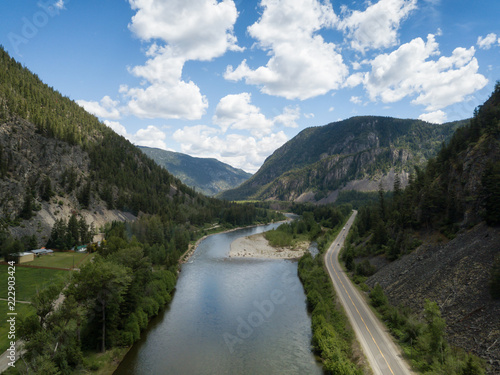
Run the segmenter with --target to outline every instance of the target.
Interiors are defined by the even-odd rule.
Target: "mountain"
[[[496,84],[495,90],[489,99],[476,110],[469,124],[457,129],[453,136],[423,168],[416,171],[406,189],[395,191],[392,199],[380,199],[378,204],[360,209],[354,228],[348,239],[343,258],[351,260],[349,269],[359,275],[369,276],[376,271],[366,282],[371,288],[380,283],[393,307],[402,305],[420,315],[426,299],[436,302],[446,323],[446,337],[452,344],[484,358],[489,366],[488,373],[500,374],[500,352],[497,345],[500,340],[498,320],[500,313],[500,84]],[[446,358],[450,350],[438,354],[441,358]],[[395,326],[387,314],[383,319]],[[404,334],[404,323],[397,327]],[[412,345],[419,346],[418,340],[414,340]],[[438,373],[448,373],[442,369]]]
[[[129,220],[144,214],[161,216],[162,224],[170,228],[167,234],[190,232],[194,227],[220,220],[228,209],[232,218],[239,218],[239,209],[227,204],[204,196],[186,185],[152,160],[123,137],[117,134],[77,104],[45,84],[34,74],[13,59],[0,46],[0,235],[7,230],[15,237],[36,236],[37,247],[45,245],[57,220],[67,220],[73,214],[80,216],[97,229],[114,220]]]
[[[139,149],[155,161],[159,165],[165,168],[172,174],[181,180],[185,184],[208,196],[212,196],[226,190],[235,188],[250,178],[252,175],[240,169],[237,169],[229,165],[212,158],[199,158],[180,153],[153,148],[139,146]]]
[[[221,198],[229,200],[256,199],[269,199],[295,201],[314,201],[325,202],[334,200],[340,189],[367,191],[377,190],[381,180],[385,190],[391,190],[396,173],[400,175],[403,186],[407,184],[409,173],[417,166],[423,165],[430,157],[435,155],[442,143],[447,141],[457,127],[463,125],[466,121],[436,125],[417,120],[383,117],[366,116],[356,117],[322,126],[307,128],[274,152],[254,176],[237,188],[220,194]]]

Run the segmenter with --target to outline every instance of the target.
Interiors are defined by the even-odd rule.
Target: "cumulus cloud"
[[[402,21],[407,18],[411,11],[417,8],[417,0],[381,0],[376,3],[369,5],[365,11],[351,11],[343,7],[344,18],[339,23],[337,27],[345,32],[352,48],[364,53],[368,49],[376,49],[385,48],[397,45],[398,41],[398,30]]]
[[[122,87],[121,91],[129,101],[127,107],[129,113],[142,118],[189,119],[199,119],[204,114],[209,103],[196,84],[191,81],[186,82],[182,78],[183,65],[190,60],[208,61],[223,55],[228,50],[241,51],[233,32],[233,27],[238,14],[233,0],[217,2],[210,0],[194,0],[190,1],[176,0],[171,1],[151,0],[129,0],[131,8],[137,12],[132,18],[129,28],[141,40],[152,43],[146,53],[149,58],[144,65],[131,68],[130,72],[136,76],[145,79],[149,86],[145,87]]]
[[[243,92],[245,93],[227,95],[221,99],[216,108],[215,114],[212,119],[212,122],[220,127],[223,133],[230,129],[247,130],[254,136],[262,136],[270,134],[274,126],[279,123],[285,126],[294,128],[299,126],[296,122],[300,116],[300,107],[297,106],[293,107],[289,106],[284,108],[282,113],[271,119],[266,117],[257,106],[251,104],[251,93]]]
[[[219,125],[224,133],[228,128],[244,130],[250,130],[252,134],[256,136],[268,134],[270,133],[273,126],[273,121],[267,118],[261,113],[259,108],[251,104],[251,94],[246,92],[241,94],[229,95],[222,98],[218,104],[212,120],[214,124]]]
[[[283,124],[285,127],[296,128],[299,126],[296,122],[300,117],[301,113],[300,112],[300,108],[299,106],[291,107],[293,106],[289,106],[284,108],[283,113],[279,115],[274,118],[274,122]]]
[[[192,82],[178,81],[171,85],[159,83],[152,84],[146,88],[137,87],[135,88],[122,87],[121,91],[128,100],[127,108],[127,112],[141,118],[187,119],[192,120],[201,118],[205,112],[208,105],[208,101],[204,95],[202,95],[198,86]]]
[[[104,124],[111,128],[114,131],[118,134],[124,137],[127,137],[128,134],[126,129],[121,123],[116,121],[104,120]]]
[[[164,140],[166,139],[166,134],[155,126],[151,125],[144,129],[140,129],[134,134],[129,134],[126,129],[120,122],[114,121],[105,120],[103,123],[112,129],[118,134],[126,138],[132,143],[136,145],[158,148],[167,150],[166,144]]]
[[[361,98],[358,96],[351,96],[350,101],[351,103],[356,104],[361,104],[362,102]]]
[[[478,62],[474,56],[475,52],[474,46],[468,49],[462,48],[456,48],[449,57],[443,56],[436,60],[431,58],[440,55],[439,46],[433,34],[429,34],[426,42],[420,38],[414,39],[408,43],[402,45],[396,50],[388,54],[380,54],[370,62],[371,71],[364,73],[356,73],[351,81],[363,83],[371,100],[375,101],[379,98],[385,103],[396,102],[408,96],[417,96],[411,103],[426,106],[426,111],[435,111],[463,100],[467,96],[484,87],[488,81],[483,75],[477,73],[478,69]]]
[[[338,88],[347,74],[348,70],[335,44],[326,42],[317,32],[324,28],[331,28],[338,21],[330,3],[314,0],[262,0],[260,5],[264,8],[261,18],[255,23],[248,27],[248,33],[258,41],[257,46],[264,50],[268,51],[271,57],[265,66],[261,66],[255,69],[250,68],[244,59],[238,67],[228,66],[224,75],[227,80],[239,81],[244,79],[247,84],[260,86],[263,93],[284,97],[288,99],[306,99],[324,94],[331,90]]]
[[[209,60],[222,55],[228,50],[242,50],[237,45],[237,41],[232,32],[238,13],[233,0],[225,0],[220,2],[211,0],[173,0],[169,1],[157,0],[129,0],[132,9],[137,11],[128,27],[136,35],[143,40],[147,41],[154,40],[160,40],[166,42],[175,50],[177,55],[183,57],[187,60]]]
[[[88,112],[97,116],[97,117],[111,119],[115,120],[120,118],[120,112],[118,108],[119,101],[114,101],[108,96],[104,96],[100,102],[94,101],[76,100],[76,102]]]
[[[283,131],[275,133],[269,134],[263,137],[258,137],[235,134],[222,134],[221,130],[204,125],[199,125],[195,126],[187,126],[174,132],[173,137],[181,146],[182,152],[195,156],[202,157],[212,157],[251,173],[255,173],[269,155],[276,149],[285,143],[288,139]]]
[[[445,122],[447,118],[447,117],[446,113],[441,110],[423,114],[419,116],[419,119],[425,121],[432,123],[441,124]]]
[[[477,46],[481,49],[485,49],[485,50],[489,49],[498,41],[499,45],[500,43],[500,39],[497,39],[497,35],[494,33],[490,33],[485,37],[479,36],[477,42]]]

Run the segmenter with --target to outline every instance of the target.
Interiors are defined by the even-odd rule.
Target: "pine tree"
[[[24,203],[19,216],[23,219],[28,220],[33,216],[32,212],[33,204],[33,197],[31,191],[27,188],[26,190]]]
[[[50,178],[47,174],[43,180],[40,186],[40,195],[41,199],[45,201],[49,201],[51,197],[55,195],[55,194],[52,189],[52,183]]]
[[[66,244],[67,225],[63,219],[57,219],[52,228],[50,237],[46,245],[49,249],[50,248],[61,250],[66,250],[70,247]]]
[[[67,231],[67,244],[70,248],[78,244],[80,240],[80,228],[76,214],[73,214],[70,218],[68,222]]]
[[[394,191],[394,199],[398,199],[401,195],[402,191],[402,187],[401,180],[399,174],[396,174],[395,177],[393,189]]]

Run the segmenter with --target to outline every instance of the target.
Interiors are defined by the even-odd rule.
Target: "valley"
[[[416,373],[493,374],[499,372],[500,252],[500,83],[470,118],[436,125],[419,119],[402,119],[380,116],[359,116],[304,129],[272,152],[253,175],[218,161],[137,146],[76,103],[53,89],[0,48],[0,251],[3,258],[2,283],[18,278],[20,286],[18,314],[15,339],[22,340],[22,358],[5,373],[76,374],[113,372],[117,374],[171,373],[343,373],[347,374],[398,373],[399,364],[379,346],[387,346]],[[344,315],[350,300],[334,277],[344,268],[359,290],[348,289],[370,302],[382,322],[364,323],[370,335],[360,335],[352,314]],[[9,273],[10,262],[35,249],[56,251],[57,256],[28,260],[34,268],[19,266],[16,277]],[[381,324],[386,324],[402,351],[372,339]],[[52,302],[64,289],[65,300],[57,307]],[[86,246],[86,255],[74,257],[80,246]],[[291,222],[281,223],[290,212],[297,215]],[[3,339],[2,351],[13,344]],[[315,241],[318,252],[306,249]],[[370,315],[357,311],[362,322]],[[0,333],[9,329],[4,321]],[[7,315],[7,303],[0,307]]]

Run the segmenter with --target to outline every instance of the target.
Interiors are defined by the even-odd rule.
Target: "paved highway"
[[[379,375],[401,375],[412,374],[407,364],[402,358],[399,350],[382,324],[375,316],[359,292],[352,284],[338,262],[338,254],[344,243],[347,234],[358,212],[354,210],[345,227],[333,242],[325,255],[325,263],[336,291],[342,303],[363,350],[370,364],[374,374]]]

